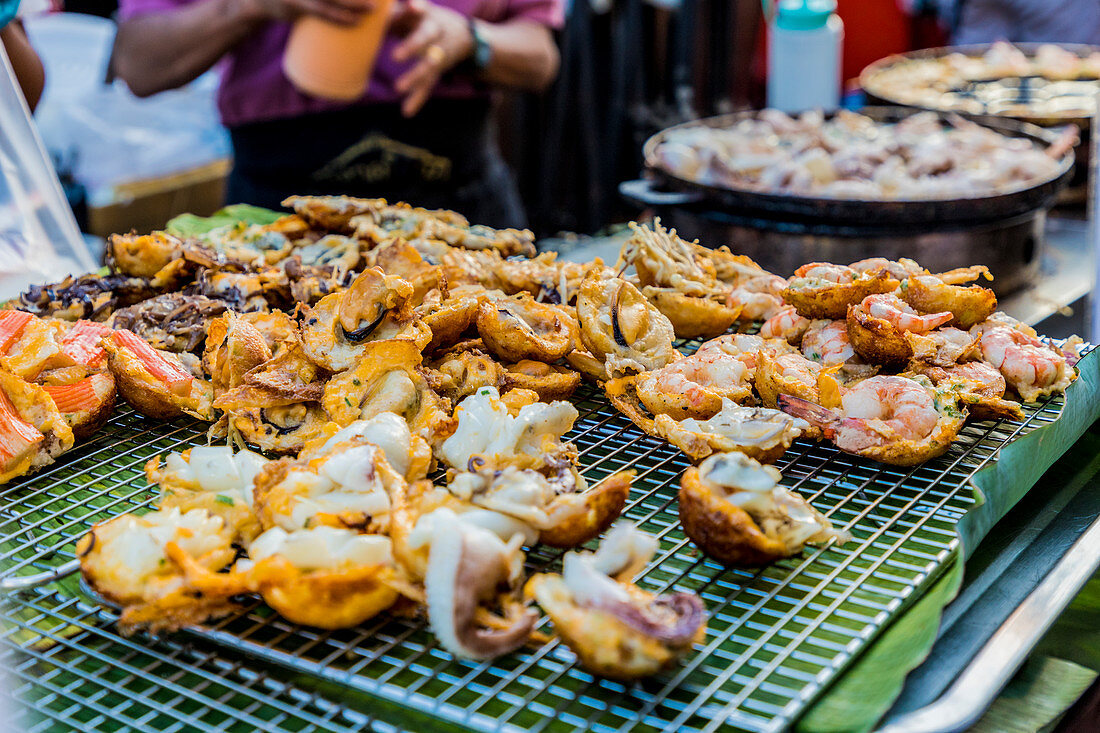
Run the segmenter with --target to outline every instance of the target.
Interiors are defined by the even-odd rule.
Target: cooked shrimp
[[[966,407],[971,416],[979,420],[1008,418],[1017,420],[1022,419],[1023,413],[1018,403],[1004,399],[1007,385],[1005,379],[996,368],[982,361],[973,361],[965,363],[940,366],[917,362],[910,365],[910,372],[926,375],[936,387],[947,381],[958,391],[960,403]]]
[[[962,425],[965,415],[957,407],[957,394],[950,388],[934,390],[924,377],[876,376],[857,383],[841,396],[841,413],[795,398],[784,396],[779,399],[781,409],[820,427],[840,450],[895,465],[915,465],[946,452]]]
[[[684,358],[660,369],[643,373],[637,377],[635,388],[642,403],[654,414],[667,414],[679,419],[690,417],[708,418],[721,409],[723,397],[741,402],[752,395],[748,369],[743,361],[726,353],[709,352]]]
[[[1077,377],[1074,370],[1068,366],[1064,356],[1035,337],[1008,327],[998,326],[985,331],[982,335],[980,343],[983,360],[996,367],[1025,402],[1033,402],[1042,396],[1060,393]]]
[[[941,312],[922,315],[915,310],[895,295],[891,294],[875,294],[864,299],[860,305],[865,311],[873,317],[887,321],[901,330],[916,333],[925,333],[952,320],[953,314],[949,312]]]
[[[949,367],[970,358],[977,358],[977,350],[978,338],[966,331],[951,327],[943,327],[925,334],[906,333],[905,338],[913,353],[912,360],[922,363],[942,367]]]
[[[796,280],[819,281],[818,283],[810,282],[806,284],[834,283],[852,283],[858,278],[860,273],[851,267],[829,263],[813,262],[801,266],[795,271],[792,283]]]
[[[794,307],[802,317],[818,319],[841,319],[845,317],[849,306],[857,304],[869,295],[890,292],[897,287],[898,281],[883,268],[869,273],[860,273],[850,267],[826,263],[811,263],[798,268],[782,294],[784,301]]]
[[[752,380],[761,354],[774,355],[786,353],[793,353],[797,350],[784,340],[776,338],[767,338],[760,335],[744,334],[738,333],[725,335],[708,341],[702,344],[696,352],[696,356],[711,353],[722,353],[737,357],[751,372],[746,378]]]
[[[759,333],[763,338],[778,338],[785,339],[792,344],[798,344],[812,321],[799,315],[793,306],[784,306],[764,322]]]
[[[846,363],[855,356],[855,352],[850,342],[846,322],[842,320],[815,320],[810,323],[803,337],[801,345],[802,352],[806,358],[827,366]]]
[[[883,271],[887,272],[893,277],[900,280],[913,276],[926,274],[927,270],[911,259],[901,258],[895,261],[880,257],[863,259],[848,266],[857,273],[868,274]]]

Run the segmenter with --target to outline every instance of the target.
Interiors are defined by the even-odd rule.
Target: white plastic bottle
[[[811,109],[834,110],[840,103],[843,24],[836,12],[836,0],[778,0],[769,27],[767,93],[767,106],[787,112],[799,112]]]

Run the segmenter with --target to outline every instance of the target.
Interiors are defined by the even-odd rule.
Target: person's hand
[[[423,107],[442,74],[470,56],[474,49],[474,42],[465,16],[451,9],[423,0],[408,0],[400,3],[391,20],[391,32],[404,37],[391,56],[400,64],[417,58],[417,62],[394,82],[395,90],[404,97],[401,109],[406,118],[413,116]]]
[[[352,25],[359,21],[365,13],[374,8],[374,0],[240,0],[248,15],[259,20],[273,20],[292,21],[304,15],[312,15],[339,25]]]

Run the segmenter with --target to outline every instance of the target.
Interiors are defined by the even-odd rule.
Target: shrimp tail
[[[788,414],[802,419],[815,426],[820,428],[826,433],[826,437],[830,437],[836,426],[842,421],[842,417],[836,412],[828,408],[791,395],[779,395],[778,402],[779,409]]]

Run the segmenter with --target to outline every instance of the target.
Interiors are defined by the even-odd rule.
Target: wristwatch
[[[493,49],[484,35],[481,29],[480,22],[471,16],[468,20],[468,26],[473,42],[473,50],[471,55],[468,60],[471,68],[476,72],[484,71],[490,63],[493,55]]]

